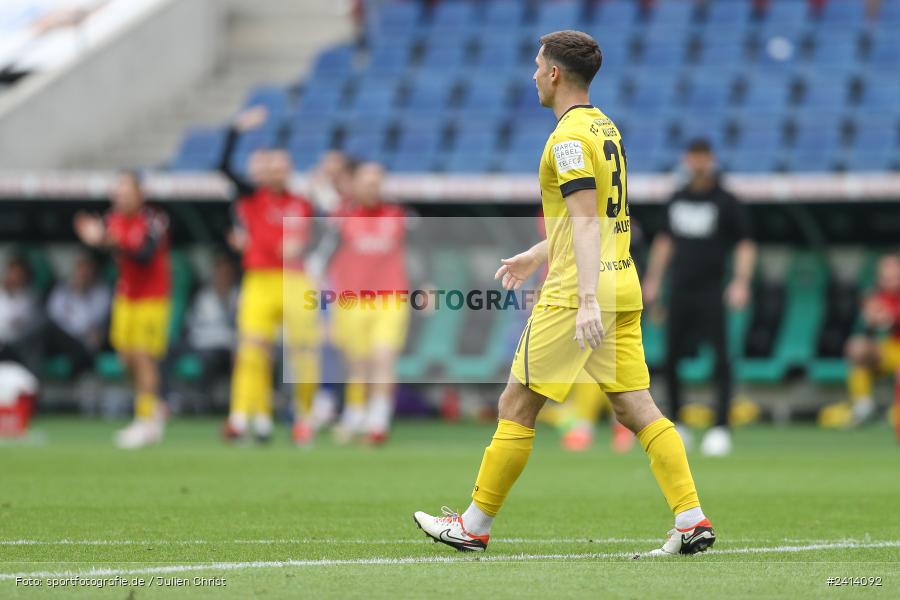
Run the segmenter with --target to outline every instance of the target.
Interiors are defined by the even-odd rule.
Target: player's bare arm
[[[659,297],[660,290],[665,272],[671,258],[673,249],[672,237],[664,233],[659,233],[654,240],[651,248],[649,262],[642,287],[643,295],[645,306],[650,307],[654,304]]]
[[[734,275],[726,291],[726,300],[731,307],[739,310],[745,307],[749,299],[751,281],[756,262],[757,249],[755,244],[752,240],[746,239],[739,242],[735,248],[734,257]]]
[[[548,244],[546,238],[525,251],[510,258],[501,259],[501,266],[495,274],[494,279],[500,280],[503,288],[507,290],[516,290],[521,289],[525,282],[548,258]]]
[[[592,348],[598,347],[602,341],[603,333],[600,308],[595,295],[600,272],[600,223],[597,211],[596,191],[592,188],[574,192],[565,198],[566,203],[572,222],[573,246],[577,271],[578,283],[579,306],[576,318],[575,339],[583,350],[588,345]]]

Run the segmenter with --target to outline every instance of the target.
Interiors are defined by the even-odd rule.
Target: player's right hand
[[[265,123],[268,117],[268,110],[263,106],[260,105],[251,107],[237,115],[234,122],[234,127],[241,132],[256,128]]]
[[[507,290],[516,290],[521,289],[527,279],[537,270],[542,262],[529,250],[516,255],[510,258],[501,259],[501,266],[495,274],[495,280],[500,280],[503,288]]]
[[[104,241],[106,232],[102,218],[82,211],[76,214],[73,222],[74,230],[83,243],[90,246],[100,246]]]
[[[646,308],[652,307],[656,302],[659,296],[660,287],[660,283],[658,279],[650,277],[647,277],[642,284],[643,303]]]

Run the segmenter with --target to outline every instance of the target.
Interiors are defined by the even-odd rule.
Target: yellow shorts
[[[644,355],[640,322],[641,311],[605,312],[601,315],[605,334],[603,342],[599,348],[581,350],[574,336],[577,309],[545,305],[537,305],[532,312],[518,345],[512,367],[512,374],[520,382],[534,391],[557,402],[564,402],[575,383],[595,381],[604,392],[619,392],[640,390],[649,388],[649,375]]]
[[[162,357],[167,351],[170,305],[168,298],[130,299],[123,296],[115,296],[111,310],[110,343],[117,352],[126,353],[144,353],[156,358]]]
[[[409,321],[409,308],[408,303],[391,298],[376,297],[369,305],[356,304],[350,307],[342,307],[339,303],[333,304],[332,323],[332,336],[335,346],[339,349],[351,360],[370,357],[378,348],[399,353],[404,347],[408,331]]]
[[[879,354],[879,369],[882,373],[887,374],[892,373],[900,367],[900,338],[894,337],[887,337],[878,342]]]
[[[280,328],[283,324],[285,344],[296,347],[315,346],[320,343],[321,332],[318,305],[307,301],[309,294],[316,292],[312,282],[302,273],[274,269],[270,270],[248,270],[242,278],[237,319],[239,337],[257,339],[271,344],[276,338]]]

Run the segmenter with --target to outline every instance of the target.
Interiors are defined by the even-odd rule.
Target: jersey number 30
[[[618,217],[624,205],[626,217],[630,215],[627,199],[626,182],[623,176],[623,166],[627,167],[627,160],[623,145],[620,156],[619,146],[612,139],[607,139],[604,143],[604,153],[606,160],[615,160],[615,169],[611,174],[611,195],[609,196],[606,211],[607,217],[614,219]],[[613,201],[612,188],[616,189],[616,202]]]

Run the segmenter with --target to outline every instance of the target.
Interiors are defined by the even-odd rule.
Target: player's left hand
[[[586,343],[593,349],[597,348],[602,342],[604,335],[604,331],[601,318],[601,312],[595,296],[587,296],[582,299],[576,315],[575,339],[583,351],[586,347]]]
[[[748,303],[750,294],[750,289],[749,285],[746,281],[735,279],[729,285],[726,290],[725,295],[726,301],[731,308],[737,310],[741,310],[745,308]]]

